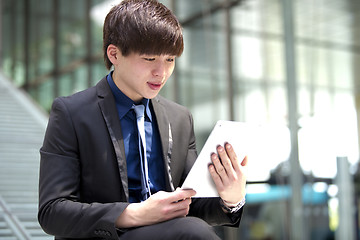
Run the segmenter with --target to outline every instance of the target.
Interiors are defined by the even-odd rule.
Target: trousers
[[[182,218],[177,218],[160,223],[152,225],[135,228],[131,229],[124,233],[120,236],[120,240],[139,240],[143,239],[150,240],[211,240],[220,240],[211,226],[201,219],[194,217],[184,217]]]

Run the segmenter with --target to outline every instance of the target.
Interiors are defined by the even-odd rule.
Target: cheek
[[[172,66],[168,68],[167,73],[167,78],[169,78],[173,72],[174,70],[175,65],[172,65]]]

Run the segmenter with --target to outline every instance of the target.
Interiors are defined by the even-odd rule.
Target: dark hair
[[[127,56],[131,53],[148,54],[155,55],[168,54],[178,56],[182,54],[184,46],[182,30],[179,22],[176,17],[167,7],[155,0],[123,0],[121,3],[113,7],[108,14],[105,19],[103,30],[103,45],[105,65],[109,69],[113,66],[107,56],[107,49],[110,44],[113,44],[121,50],[123,56]]]

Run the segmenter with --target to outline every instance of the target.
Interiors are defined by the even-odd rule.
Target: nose
[[[163,63],[159,61],[154,67],[152,71],[153,76],[163,78],[166,74],[166,68],[165,63]]]

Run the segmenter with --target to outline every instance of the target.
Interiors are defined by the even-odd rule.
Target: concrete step
[[[36,106],[32,100],[22,91],[15,88],[0,72],[0,240],[16,240],[20,239],[33,240],[49,240],[54,238],[43,232],[37,220],[38,196],[38,182],[40,157],[39,150],[42,144],[48,116]]]

